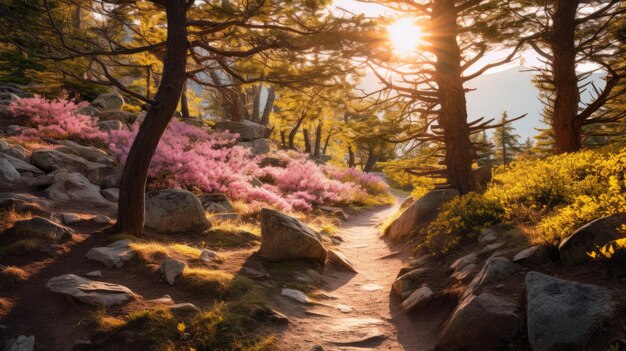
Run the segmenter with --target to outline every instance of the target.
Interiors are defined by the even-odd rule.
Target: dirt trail
[[[351,261],[359,274],[349,273],[333,268],[328,268],[324,275],[327,281],[321,289],[322,293],[328,295],[329,299],[317,299],[318,303],[311,305],[303,305],[281,297],[278,304],[278,309],[289,317],[290,323],[281,336],[281,343],[285,350],[308,350],[319,344],[326,350],[432,350],[435,341],[435,337],[446,314],[434,307],[420,315],[408,315],[401,310],[399,298],[390,293],[392,284],[399,270],[410,257],[410,248],[394,245],[385,241],[380,235],[381,229],[377,225],[396,212],[402,200],[399,194],[395,194],[396,202],[393,206],[368,210],[352,217],[342,225],[338,233],[345,241],[338,247]]]

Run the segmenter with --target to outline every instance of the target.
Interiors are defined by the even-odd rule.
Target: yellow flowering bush
[[[562,239],[570,235],[578,228],[586,223],[598,218],[620,212],[626,212],[626,147],[618,150],[605,149],[589,150],[536,160],[520,159],[506,166],[495,169],[493,179],[483,194],[469,194],[450,202],[443,207],[438,216],[426,230],[427,239],[424,245],[431,250],[445,252],[457,244],[462,238],[476,235],[477,231],[499,221],[512,221],[530,228],[533,236],[531,240],[537,244],[548,245],[558,245]]]

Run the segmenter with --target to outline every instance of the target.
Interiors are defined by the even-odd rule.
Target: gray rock
[[[589,223],[578,229],[570,236],[562,241],[559,247],[559,252],[562,263],[570,265],[587,263],[594,260],[588,253],[595,251],[613,241],[626,237],[626,232],[620,228],[626,224],[626,213],[618,213],[606,217],[600,218]]]
[[[497,250],[501,249],[505,246],[505,242],[496,242],[487,245],[481,249],[478,253],[479,256],[484,257],[491,253],[495,252]]]
[[[32,217],[34,218],[17,221],[11,229],[12,234],[21,239],[38,239],[54,241],[71,239],[74,232],[71,228],[63,226],[41,217]]]
[[[516,254],[513,258],[513,262],[519,263],[523,263],[528,261],[532,259],[538,255],[540,250],[540,246],[535,245],[537,246],[532,246],[521,251]]]
[[[478,296],[472,295],[461,303],[455,310],[439,338],[436,349],[444,351],[453,351],[462,350],[475,351],[502,349],[506,349],[509,343],[518,335],[523,325],[523,321],[518,314],[518,306],[492,294],[484,293]]]
[[[108,188],[100,190],[101,195],[107,200],[111,201],[112,202],[118,202],[119,198],[119,188]]]
[[[120,121],[116,120],[111,120],[107,121],[102,121],[97,123],[98,128],[103,131],[109,132],[110,131],[121,130],[124,128],[124,124]]]
[[[205,211],[211,213],[233,213],[233,208],[230,202],[226,196],[222,194],[216,193],[212,193],[208,194],[203,194],[198,197]]]
[[[28,150],[18,145],[11,147],[4,151],[5,154],[16,158],[21,160],[25,162],[30,162],[30,154]]]
[[[165,279],[168,284],[174,285],[176,279],[181,276],[186,266],[185,262],[177,259],[166,259],[162,264],[159,269],[159,270]]]
[[[18,135],[21,134],[22,130],[25,129],[26,129],[26,127],[17,125],[9,125],[6,129],[6,131],[7,135],[12,136]]]
[[[21,175],[9,161],[3,158],[0,158],[0,183],[5,182],[14,182],[20,179]]]
[[[526,276],[528,340],[533,351],[574,350],[583,349],[586,342],[602,323],[613,316],[615,309],[615,304],[610,293],[607,289],[597,286],[558,279],[538,272],[529,272]]]
[[[261,211],[261,245],[259,252],[260,256],[269,261],[273,262],[294,259],[303,259],[307,258],[317,260],[323,265],[325,262],[328,254],[322,243],[320,235],[316,232],[296,219],[274,210],[263,208]]]
[[[107,224],[111,222],[111,218],[105,215],[97,215],[93,217],[92,216],[91,220],[96,223],[101,224]]]
[[[27,172],[31,172],[35,174],[44,174],[44,172],[40,169],[25,161],[21,159],[4,153],[0,153],[0,159],[6,159],[18,172],[22,173]]]
[[[472,252],[458,259],[454,262],[451,264],[450,269],[455,270],[457,270],[464,267],[465,266],[476,262],[477,258],[477,254],[476,252]]]
[[[213,263],[223,263],[223,259],[221,258],[217,252],[211,250],[203,249],[199,257],[199,260],[204,263],[204,264],[209,265]]]
[[[0,152],[4,152],[5,151],[11,147],[12,146],[8,143],[2,138],[0,138]]]
[[[243,141],[238,144],[240,145],[249,148],[254,155],[259,155],[266,154],[270,152],[270,144],[268,140],[260,138],[261,139],[256,139],[248,141]]]
[[[81,217],[78,214],[74,213],[65,213],[61,215],[64,224],[72,224],[81,221]]]
[[[47,282],[46,287],[52,292],[66,295],[88,304],[105,307],[124,304],[135,299],[134,293],[126,287],[121,285],[103,282],[94,281],[71,274],[68,274],[60,276],[54,277]]]
[[[472,263],[464,266],[455,271],[451,276],[455,279],[462,282],[466,282],[469,281],[478,270],[478,266],[476,264]]]
[[[78,113],[85,115],[92,116],[97,116],[100,112],[101,111],[100,109],[93,106],[86,106],[79,109],[78,108]]]
[[[98,95],[90,105],[98,107],[103,105],[104,109],[113,110],[117,110],[121,109],[124,104],[124,100],[122,96],[118,94],[114,93],[110,93],[106,94],[102,94]]]
[[[10,340],[5,344],[4,351],[33,351],[35,343],[35,336],[27,336],[21,335],[16,338]]]
[[[421,198],[416,201],[409,207],[396,219],[392,222],[390,226],[385,229],[385,234],[391,238],[397,240],[411,236],[416,234],[419,229],[436,217],[438,208],[445,203],[458,196],[458,192],[453,189],[437,189],[429,192]]]
[[[269,167],[267,166],[285,168],[289,163],[288,161],[284,160],[274,157],[266,156],[261,159],[259,163],[260,167]]]
[[[417,268],[419,269],[414,269],[402,275],[396,279],[392,285],[392,290],[404,299],[408,297],[414,290],[421,286],[424,282],[423,276],[428,270],[424,268]]]
[[[286,296],[298,302],[302,303],[309,304],[312,302],[310,298],[303,292],[299,290],[285,288],[281,290],[281,295]]]
[[[89,182],[90,181],[81,174],[76,172],[71,173],[60,172],[54,175],[54,183],[43,191],[44,195],[53,200],[63,202],[69,202],[88,203],[97,205],[112,206],[111,202],[107,201],[100,193],[100,187]]]
[[[16,95],[12,93],[6,92],[0,92],[0,104],[3,105],[8,105],[13,102],[19,100],[19,96]]]
[[[99,185],[105,188],[119,188],[120,183],[122,174],[122,172],[118,173],[110,176],[104,177],[103,181]]]
[[[197,313],[201,311],[198,307],[191,303],[179,303],[173,305],[169,307],[170,310],[176,317],[181,318],[187,317]]]
[[[345,254],[340,251],[331,249],[329,249],[328,251],[327,249],[328,255],[328,260],[333,263],[344,269],[354,273],[358,273],[354,267],[354,266],[350,261],[345,255]]]
[[[214,128],[220,130],[225,130],[239,135],[238,140],[243,141],[248,141],[263,138],[265,134],[267,129],[265,126],[255,123],[245,120],[247,121],[236,122],[238,121],[219,121],[215,123]]]
[[[210,224],[206,218],[201,204],[198,198],[189,191],[177,189],[168,189],[164,190],[151,191],[146,194],[146,215],[145,226],[156,231],[169,234],[196,231],[201,231],[210,228]]]
[[[412,292],[403,302],[401,306],[406,311],[410,311],[418,309],[424,306],[430,302],[434,294],[432,290],[426,286],[419,288]]]
[[[507,223],[501,223],[482,230],[480,235],[478,237],[478,242],[480,246],[486,246],[493,243],[504,236],[507,233],[511,231],[518,230],[516,227]]]
[[[69,148],[72,152],[81,157],[89,161],[106,165],[115,165],[116,163],[107,153],[100,149],[92,146],[87,146],[81,145],[73,141],[69,140],[61,140],[56,142],[61,145],[63,145]]]
[[[484,287],[489,286],[494,286],[500,283],[508,280],[510,276],[520,271],[521,266],[504,257],[495,257],[487,260],[479,274],[477,274],[467,287],[463,295],[463,299],[471,294],[479,294]]]
[[[94,271],[88,272],[84,274],[85,276],[94,277],[101,277],[103,276],[101,271],[99,270]]]
[[[89,250],[86,255],[86,258],[100,262],[111,268],[113,267],[120,268],[128,261],[135,257],[136,253],[130,246],[131,242],[130,240],[119,240],[105,247],[96,247]]]
[[[31,161],[34,165],[47,172],[51,172],[55,170],[64,170],[71,173],[76,172],[88,177],[89,181],[95,184],[100,184],[104,178],[118,173],[118,169],[112,166],[89,161],[79,156],[72,155],[53,149],[46,149],[34,151],[31,157]]]

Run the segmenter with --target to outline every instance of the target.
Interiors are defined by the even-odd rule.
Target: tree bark
[[[128,155],[120,182],[120,196],[118,206],[118,218],[115,230],[121,232],[137,235],[142,233],[143,229],[145,212],[145,191],[149,166],[159,141],[175,111],[184,85],[188,44],[186,21],[186,0],[168,0],[164,2],[167,20],[167,36],[163,75],[152,104],[139,130]]]
[[[463,86],[460,50],[457,41],[457,16],[454,0],[434,0],[432,10],[431,23],[435,23],[438,30],[433,37],[433,46],[437,61],[435,65],[435,78],[438,88],[438,98],[440,106],[440,111],[438,122],[443,131],[443,137],[445,145],[445,162],[448,182],[462,194],[471,191],[474,185],[471,168],[473,159],[473,149],[470,139],[470,130],[467,122],[466,99]]]
[[[268,94],[263,111],[260,121],[260,124],[267,126],[269,123],[269,116],[273,108],[273,106],[275,98],[275,89],[274,87],[270,87],[269,89],[268,87]]]
[[[286,139],[286,131],[284,130],[280,130],[280,134],[281,142],[283,148],[287,148],[288,147]]]
[[[311,145],[309,129],[303,128],[303,133],[305,148],[305,153],[312,155]]]
[[[190,119],[191,117],[189,112],[187,96],[186,89],[187,91],[187,83],[185,82],[183,86],[183,90],[182,90],[180,102],[181,108],[181,114],[183,119]]]
[[[298,119],[295,126],[292,128],[289,134],[288,139],[288,145],[290,149],[295,149],[295,142],[294,144],[296,134],[305,118],[306,118],[306,113],[302,113],[300,117]]]
[[[320,121],[316,127],[313,153],[313,157],[315,158],[319,158],[320,156],[321,143],[322,133],[322,124]]]
[[[351,145],[348,145],[348,167],[350,168],[354,168],[355,166],[355,157],[354,152]]]
[[[554,59],[552,70],[555,92],[552,120],[551,120],[556,146],[556,150],[558,154],[578,151],[581,146],[581,135],[582,121],[578,121],[576,117],[578,113],[579,99],[578,78],[576,72],[575,23],[577,8],[580,0],[557,0],[553,15],[553,25],[550,37],[550,45]]]
[[[371,172],[377,162],[378,156],[377,154],[373,148],[369,148],[368,151],[368,156],[365,164],[363,168],[364,173],[365,172]]]
[[[322,155],[326,155],[332,133],[332,127],[328,132],[327,137],[326,137],[322,151]]]

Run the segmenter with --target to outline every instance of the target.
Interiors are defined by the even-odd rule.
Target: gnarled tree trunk
[[[141,234],[143,229],[144,217],[145,190],[149,166],[159,141],[175,111],[184,85],[188,44],[186,21],[186,0],[164,0],[167,19],[167,36],[163,75],[151,107],[147,114],[143,123],[140,128],[128,155],[120,182],[120,197],[118,205],[118,218],[115,230],[131,234]]]
[[[440,105],[439,124],[443,131],[445,147],[445,162],[448,182],[463,195],[472,190],[474,184],[471,169],[473,158],[473,150],[470,138],[470,130],[467,122],[466,99],[463,85],[460,50],[457,41],[457,16],[454,0],[435,0],[433,4],[431,23],[437,24],[437,30],[433,40],[433,47],[437,58],[435,66],[435,78],[438,88],[438,97]]]

